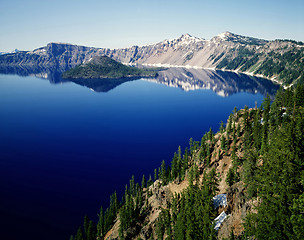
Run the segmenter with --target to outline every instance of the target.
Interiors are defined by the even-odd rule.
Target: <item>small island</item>
[[[156,77],[158,70],[156,69],[142,69],[135,67],[125,65],[114,60],[109,57],[105,56],[96,56],[86,63],[77,66],[64,72],[62,75],[63,78],[68,79],[116,79],[126,78],[147,77]]]

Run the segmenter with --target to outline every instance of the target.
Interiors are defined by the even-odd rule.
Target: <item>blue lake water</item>
[[[211,128],[217,132],[221,120],[225,121],[235,106],[242,109],[246,104],[250,107],[259,106],[267,92],[273,96],[277,87],[268,81],[230,73],[218,73],[183,70],[169,70],[156,79],[127,81],[117,84],[100,85],[98,81],[80,82],[49,81],[60,84],[50,84],[48,80],[32,76],[0,75],[0,216],[1,236],[5,239],[68,239],[71,234],[75,234],[85,215],[95,220],[101,205],[107,206],[110,194],[116,190],[120,196],[133,173],[139,182],[143,173],[148,177],[160,164],[163,159],[169,163],[178,146],[186,147],[191,137],[195,140],[200,140],[203,134]]]

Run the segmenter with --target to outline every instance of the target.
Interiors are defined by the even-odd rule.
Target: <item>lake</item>
[[[153,176],[154,169],[160,166],[162,159],[169,163],[179,145],[184,149],[188,145],[189,139],[199,140],[210,127],[216,132],[219,128],[221,119],[224,123],[235,106],[242,109],[246,104],[250,107],[259,106],[267,93],[273,97],[278,87],[267,80],[229,72],[186,69],[176,69],[163,70],[156,79],[138,79],[113,81],[83,80],[65,81],[60,78],[60,74],[48,71],[31,71],[27,68],[0,72],[12,74],[0,74],[0,191],[1,239],[69,239],[70,235],[76,233],[78,226],[82,224],[84,215],[96,220],[101,204],[105,207],[109,204],[109,195],[116,191],[120,198],[131,176],[135,174],[135,180],[140,181],[143,174]]]

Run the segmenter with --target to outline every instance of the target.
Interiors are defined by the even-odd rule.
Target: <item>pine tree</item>
[[[179,240],[184,240],[185,238],[186,226],[185,221],[185,217],[183,211],[179,211],[178,215],[177,213],[177,218],[176,223],[174,227],[174,239]]]
[[[83,233],[81,227],[79,227],[77,233],[75,237],[75,240],[84,240],[83,235]]]
[[[299,106],[303,107],[304,105],[304,85],[298,84],[295,89],[294,92],[294,105],[297,107],[301,107]]]
[[[279,128],[274,132],[269,145],[270,147],[267,153],[264,154],[263,159],[263,164],[258,179],[258,196],[263,199],[257,209],[259,213],[248,216],[247,227],[248,232],[253,234],[259,239],[293,239],[295,234],[293,229],[292,222],[290,221],[292,213],[291,208],[293,204],[293,200],[299,193],[299,191],[303,191],[303,186],[299,184],[300,172],[302,168],[297,165],[298,153],[294,145],[297,140],[294,133],[295,129],[293,123],[285,125],[283,128]]]
[[[238,114],[238,110],[236,106],[235,106],[233,110],[233,114],[235,117],[234,121],[235,120],[236,121],[237,120],[237,116],[236,115]]]
[[[141,188],[144,189],[146,186],[146,182],[145,175],[142,176]]]
[[[241,135],[241,131],[240,124],[238,124],[237,129],[237,137],[240,137]]]
[[[226,138],[224,134],[222,134],[221,141],[221,149],[224,150],[226,149]]]
[[[158,180],[157,179],[157,175],[158,177],[157,173],[157,169],[155,169],[154,172],[154,181]]]
[[[226,128],[227,130],[227,134],[230,134],[232,129],[232,122],[233,116],[231,113],[228,119],[228,123]]]
[[[223,133],[224,131],[224,126],[223,121],[221,121],[220,126],[220,133]]]
[[[133,174],[131,180],[130,178],[130,183],[129,187],[130,191],[130,194],[134,196],[135,194],[135,181],[134,176]]]
[[[267,152],[268,148],[268,132],[269,128],[268,127],[269,121],[270,105],[271,101],[269,95],[267,95],[267,96],[264,100],[262,105],[263,107],[263,120],[262,135],[261,152]]]
[[[102,239],[102,237],[104,233],[104,217],[103,208],[101,205],[100,212],[98,215],[99,221],[98,219],[97,230],[97,237],[98,239]]]
[[[151,186],[153,183],[153,181],[150,173],[149,178],[147,183],[147,187]]]
[[[190,151],[191,156],[192,155],[194,150],[194,145],[193,140],[191,137],[189,141]]]
[[[179,172],[178,165],[178,157],[176,153],[174,153],[174,156],[171,163],[171,177],[172,179],[170,180],[174,180],[177,177]]]
[[[235,240],[235,236],[233,230],[231,230],[230,236],[229,240]]]
[[[291,208],[292,214],[290,219],[293,226],[293,230],[297,239],[304,239],[304,197],[304,193],[302,193],[299,197],[298,199],[294,199],[293,202],[293,204]]]
[[[89,223],[90,220],[89,220],[88,216],[85,216],[84,219],[83,230],[84,228],[84,235],[87,236],[88,235]]]
[[[156,231],[157,239],[162,240],[163,240],[163,238],[165,231],[164,226],[160,218],[159,218],[157,222],[156,223]]]
[[[253,135],[254,145],[257,150],[261,148],[261,132],[262,126],[260,122],[260,112],[261,111],[257,110],[256,109],[255,114],[253,128]]]
[[[89,225],[86,238],[88,240],[96,240],[96,227],[93,221],[91,220],[89,223]]]
[[[211,126],[208,133],[208,140],[211,142],[213,142],[214,133],[213,132],[211,128]]]
[[[162,179],[162,183],[164,186],[167,182],[167,174],[166,170],[167,172],[165,161],[163,160],[161,165],[160,176],[161,181]]]
[[[232,186],[234,183],[236,179],[236,175],[234,169],[232,168],[230,168],[227,174],[226,180],[226,184],[227,182],[228,186]]]

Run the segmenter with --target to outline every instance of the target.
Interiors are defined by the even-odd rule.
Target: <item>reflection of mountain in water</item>
[[[244,92],[255,94],[260,93],[265,96],[268,94],[273,98],[279,86],[270,81],[265,79],[232,72],[213,70],[194,69],[176,68],[171,68],[159,72],[159,76],[155,79],[147,80],[167,85],[173,87],[178,87],[186,91],[200,89],[211,89],[219,95],[224,97],[229,96],[235,93]]]
[[[67,70],[68,69],[60,69],[53,67],[54,68],[37,67],[19,66],[15,67],[17,66],[10,67],[12,66],[6,66],[4,67],[0,65],[0,73],[5,74],[15,74],[21,76],[34,76],[40,78],[47,79],[51,82],[49,83],[55,84],[64,82],[68,82],[66,80],[61,78],[61,73]]]
[[[158,78],[147,79],[147,81],[155,82],[174,87],[178,87],[186,91],[198,89],[211,89],[219,95],[224,97],[229,96],[235,93],[244,92],[255,94],[260,93],[265,96],[268,94],[272,97],[274,97],[275,93],[279,86],[268,80],[261,78],[231,72],[196,69],[174,68],[170,68],[159,72]],[[16,74],[22,76],[29,76],[31,75],[40,78],[48,79],[53,84],[71,81],[82,86],[85,86],[96,92],[107,92],[121,84],[126,82],[138,79],[139,78],[115,79],[77,79],[69,80],[61,78],[61,73],[67,69],[45,68],[3,67],[0,67],[0,73],[9,74]]]

